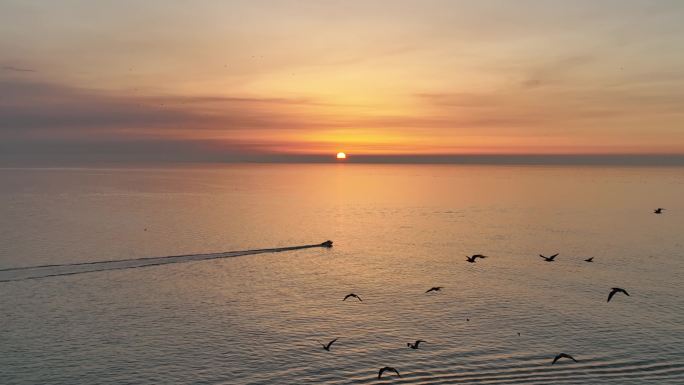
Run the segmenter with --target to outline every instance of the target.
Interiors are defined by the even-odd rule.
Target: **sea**
[[[247,164],[104,168],[0,168],[0,384],[421,384],[684,384],[684,167],[674,167],[343,164]],[[333,248],[317,247],[280,251],[287,247],[318,244],[331,239]],[[624,288],[630,295],[619,293],[606,302],[612,287]],[[402,377],[388,371],[378,380],[379,368],[394,367]],[[552,364],[555,355],[569,353],[577,362],[563,358]],[[465,257],[475,254],[488,256],[469,264]],[[415,350],[406,345],[419,339],[425,341]],[[337,338],[328,352],[321,346]],[[539,256],[559,255],[549,263]],[[343,297],[355,293],[363,300]]]

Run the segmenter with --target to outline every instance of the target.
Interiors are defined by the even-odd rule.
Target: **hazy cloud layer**
[[[684,51],[682,47],[684,4],[678,1],[485,1],[352,1],[343,3],[284,1],[183,2],[165,1],[96,3],[74,0],[58,3],[8,0],[0,4],[0,135],[4,160],[95,160],[165,159],[171,161],[308,158],[314,154],[330,154],[340,150],[392,159],[398,154],[422,157],[462,154],[684,153]]]

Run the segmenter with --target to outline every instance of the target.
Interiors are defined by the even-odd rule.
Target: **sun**
[[[337,159],[346,159],[347,157],[345,153],[343,152],[338,152],[336,156]]]

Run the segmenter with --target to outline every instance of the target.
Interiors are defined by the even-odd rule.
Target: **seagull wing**
[[[578,361],[571,356],[571,355],[563,353],[559,354],[560,357],[567,358],[573,360],[575,362],[576,362]]]
[[[610,301],[617,291],[618,290],[613,289],[613,291],[612,289],[608,296],[607,302],[611,302]]]
[[[330,348],[334,342],[335,342],[339,339],[337,338],[334,339],[328,343],[329,344],[325,347],[328,349],[330,349]]]
[[[555,254],[549,257],[550,260],[552,260],[560,254],[558,253]]]
[[[382,375],[387,369],[385,366],[383,369],[382,367],[379,371],[378,375],[378,379],[380,379]]]

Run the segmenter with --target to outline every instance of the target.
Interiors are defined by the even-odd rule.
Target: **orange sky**
[[[28,152],[60,147],[99,146],[115,153],[129,143],[144,144],[149,151],[165,151],[166,144],[178,149],[211,143],[211,151],[259,153],[442,154],[478,154],[684,153],[684,9],[679,1],[624,1],[599,2],[523,1],[344,1],[272,1],[196,2],[166,1],[99,3],[74,1],[58,4],[5,0],[0,9],[0,139]]]

